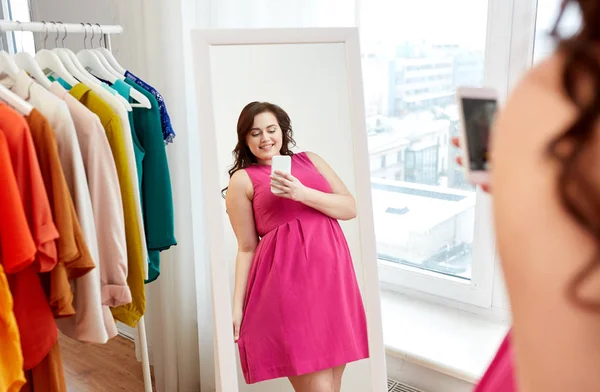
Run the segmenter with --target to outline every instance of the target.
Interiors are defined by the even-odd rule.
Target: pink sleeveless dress
[[[273,195],[270,190],[270,166],[255,165],[246,169],[254,188],[253,206],[255,225],[260,238],[250,270],[238,345],[243,373],[248,384],[276,378],[301,375],[368,358],[368,344],[365,312],[348,246],[338,221],[298,202]],[[331,194],[331,189],[327,181],[319,172],[305,153],[297,153],[292,158],[292,174],[308,187]]]
[[[500,346],[496,355],[485,374],[478,385],[473,392],[518,392],[514,378],[513,357],[512,347],[510,341],[511,335],[510,330]]]

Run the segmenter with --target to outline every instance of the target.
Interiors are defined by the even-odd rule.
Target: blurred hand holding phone
[[[456,91],[460,124],[460,146],[462,150],[462,164],[465,170],[468,181],[476,185],[488,185],[490,180],[489,176],[490,162],[489,149],[490,133],[498,107],[498,95],[495,89],[487,87],[474,87],[458,86]]]

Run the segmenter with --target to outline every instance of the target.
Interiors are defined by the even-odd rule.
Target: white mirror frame
[[[229,264],[224,259],[224,228],[221,214],[220,177],[214,165],[218,161],[212,94],[210,51],[211,46],[234,45],[305,44],[341,43],[345,45],[346,65],[350,98],[351,127],[355,165],[357,211],[360,218],[360,233],[364,283],[363,298],[367,316],[368,338],[373,392],[386,392],[387,388],[385,353],[383,340],[379,280],[373,217],[370,174],[359,39],[358,28],[302,28],[298,29],[238,29],[216,30],[193,30],[191,40],[194,58],[196,100],[200,140],[199,153],[201,153],[203,194],[205,216],[204,229],[208,232],[213,308],[214,312],[215,376],[217,391],[226,392],[238,392],[237,366],[233,334],[232,309],[229,279]]]

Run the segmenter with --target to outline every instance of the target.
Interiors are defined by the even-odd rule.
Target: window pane
[[[454,93],[457,85],[477,86],[483,84],[487,12],[487,0],[369,0],[361,3],[361,37],[364,81],[377,247],[378,258],[466,279],[471,279],[471,258],[476,198],[474,188],[468,184],[454,158],[457,152],[450,143],[452,137],[458,135],[458,116]]]
[[[536,27],[534,53],[534,64],[545,58],[552,53],[555,48],[555,41],[550,35],[560,11],[562,0],[538,0],[537,5]],[[559,33],[565,37],[577,32],[581,22],[580,15],[576,7],[573,5],[566,9],[559,28]]]
[[[11,33],[12,37],[13,46],[10,51],[21,52],[26,52],[35,55],[35,49],[33,33],[29,32],[16,31]],[[8,0],[11,21],[30,22],[30,9],[28,0]]]

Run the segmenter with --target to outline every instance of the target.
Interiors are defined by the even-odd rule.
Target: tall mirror
[[[366,134],[357,29],[226,30],[198,31],[193,33],[198,112],[201,138],[202,179],[207,220],[204,227],[210,231],[211,272],[215,319],[216,363],[218,390],[275,392],[294,391],[328,391],[326,384],[333,383],[336,391],[351,392],[386,391],[386,381]]]

